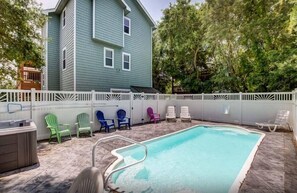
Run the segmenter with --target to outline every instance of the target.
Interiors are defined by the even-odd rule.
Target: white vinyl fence
[[[278,110],[288,110],[291,112],[290,117],[290,125],[294,128],[294,132],[297,140],[297,90],[292,92],[274,93],[253,93],[197,94],[176,95],[160,94],[128,93],[105,93],[92,91],[88,92],[43,91],[29,90],[0,90],[0,120],[32,119],[36,124],[38,128],[37,134],[39,140],[49,138],[49,132],[46,128],[44,118],[47,113],[53,113],[57,115],[60,123],[68,123],[72,125],[74,134],[75,128],[76,116],[81,113],[89,113],[94,124],[93,129],[97,130],[101,127],[96,118],[95,114],[98,109],[104,112],[105,118],[109,118],[116,119],[116,110],[123,109],[127,112],[127,116],[131,118],[132,124],[141,124],[149,121],[146,111],[148,107],[152,107],[156,113],[161,114],[161,118],[165,120],[166,110],[167,106],[172,105],[176,107],[178,117],[180,112],[180,107],[185,105],[189,107],[192,118],[200,120],[249,125],[255,125],[255,122],[262,122],[275,119],[275,116]]]

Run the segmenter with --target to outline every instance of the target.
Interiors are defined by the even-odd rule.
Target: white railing
[[[102,110],[107,118],[116,118],[116,112],[119,108],[126,110],[127,116],[131,117],[131,123],[136,124],[150,121],[146,111],[148,107],[152,107],[156,113],[161,114],[161,118],[165,119],[166,109],[168,105],[176,105],[177,115],[179,115],[180,107],[184,105],[189,106],[191,115],[193,119],[240,124],[254,125],[255,122],[273,120],[278,110],[285,109],[291,111],[290,123],[294,129],[297,138],[297,90],[290,92],[268,93],[228,93],[198,94],[184,94],[180,95],[172,94],[119,93],[97,92],[93,91],[89,92],[47,91],[38,91],[34,90],[0,90],[0,120],[13,119],[24,119],[30,118],[34,120],[38,127],[38,139],[43,139],[48,137],[48,133],[44,121],[45,114],[50,113],[56,113],[62,122],[75,124],[76,120],[76,115],[83,112],[89,113],[93,121],[95,122],[94,129],[98,128],[100,123],[96,122],[95,111]]]
[[[293,95],[295,93],[291,92],[283,92],[281,93],[243,93],[242,95],[242,99],[245,100],[250,100],[273,101],[292,101]]]

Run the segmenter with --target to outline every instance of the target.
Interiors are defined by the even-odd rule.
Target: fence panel
[[[134,124],[138,124],[143,123],[143,95],[140,93],[135,93],[131,95],[133,96],[132,110],[133,109],[132,111],[133,123]]]
[[[171,96],[173,95],[165,94],[160,94],[159,97],[158,104],[158,108],[157,106],[158,111],[157,111],[160,115],[160,117],[163,121],[166,117],[167,109],[168,106],[175,106],[176,104],[176,100]]]
[[[149,107],[153,108],[155,114],[156,112],[157,114],[158,104],[158,99],[157,101],[158,95],[154,94],[144,94],[143,100],[143,104],[141,105],[143,105],[142,109],[143,119],[144,123],[146,123],[150,121],[150,119],[147,113],[147,108]]]
[[[99,110],[103,112],[106,119],[114,119],[117,127],[117,117],[116,113],[118,109],[123,109],[126,111],[127,115],[125,116],[130,117],[131,117],[131,112],[132,114],[130,101],[131,97],[131,93],[104,93],[96,92],[95,94],[94,92],[95,98],[93,102],[93,110],[92,114],[94,117],[94,126],[97,130],[98,129],[100,128],[100,124],[95,116],[95,113]]]
[[[203,100],[202,102],[203,95],[201,94],[188,94],[184,95],[177,95],[176,104],[175,102],[177,116],[180,117],[180,114],[181,106],[187,106],[189,107],[189,111],[192,118],[193,119],[197,119],[202,120],[203,118]]]
[[[188,106],[193,119],[230,123],[253,125],[257,122],[262,122],[275,119],[278,110],[290,110],[290,123],[294,130],[295,135],[297,140],[297,91],[280,93],[232,93],[198,94],[177,95],[159,94],[127,93],[80,92],[49,91],[7,90],[0,90],[0,120],[33,119],[38,127],[38,139],[45,139],[49,137],[49,132],[46,127],[44,120],[44,116],[48,113],[53,113],[57,115],[61,123],[70,123],[73,133],[75,133],[76,116],[80,113],[89,113],[94,124],[94,130],[99,129],[100,125],[96,119],[95,115],[96,111],[100,110],[104,112],[106,118],[116,119],[116,110],[123,109],[127,112],[127,116],[131,118],[132,124],[144,123],[149,121],[146,111],[148,107],[152,107],[155,112],[161,114],[161,119],[165,119],[166,112],[169,105],[175,106],[177,115],[179,116],[181,106]]]
[[[243,119],[242,123],[248,125],[254,125],[256,121],[257,122],[266,122],[269,120],[274,121],[276,115],[279,110],[288,110],[292,113],[290,113],[290,117],[289,121],[291,126],[294,122],[293,117],[293,110],[292,106],[293,94],[292,92],[284,92],[282,93],[243,93],[242,96],[242,117]]]
[[[48,102],[45,104],[41,102],[36,104],[33,111],[33,119],[38,128],[37,133],[39,141],[41,139],[47,139],[49,136],[49,132],[46,126],[44,117],[49,113],[51,113],[55,114],[58,118],[59,123],[65,123],[70,124],[71,128],[72,134],[76,133],[75,123],[77,122],[76,118],[78,114],[83,113],[87,113],[91,115],[91,103],[82,102],[64,101],[61,101],[57,102]]]

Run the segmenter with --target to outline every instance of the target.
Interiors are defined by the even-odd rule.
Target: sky
[[[159,21],[161,19],[162,15],[162,10],[168,7],[170,2],[173,3],[177,0],[141,0],[144,6],[155,21]],[[44,9],[54,8],[58,0],[35,0],[38,2],[42,3]],[[204,2],[204,0],[192,0],[192,2]]]

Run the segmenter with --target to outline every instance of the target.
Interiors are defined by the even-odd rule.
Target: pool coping
[[[249,133],[255,133],[260,135],[260,137],[247,158],[237,176],[231,186],[228,192],[229,193],[237,193],[239,190],[250,168],[258,149],[265,136],[265,133],[259,131],[255,131],[247,129],[241,126],[230,125],[226,124],[222,125],[214,125],[202,124],[198,124],[185,129],[180,130],[172,133],[166,134],[161,136],[146,140],[139,142],[142,143],[152,142],[161,138],[163,138],[178,134],[192,129],[196,127],[219,127],[230,127],[238,129],[243,130]],[[115,149],[111,151],[111,154],[117,158],[107,169],[104,173],[104,176],[106,176],[119,164],[125,159],[120,154],[116,152],[124,149],[128,149],[132,147],[134,148],[138,144],[132,144],[127,146],[126,146]],[[109,185],[113,186],[113,183]],[[111,181],[111,178],[108,180]]]

